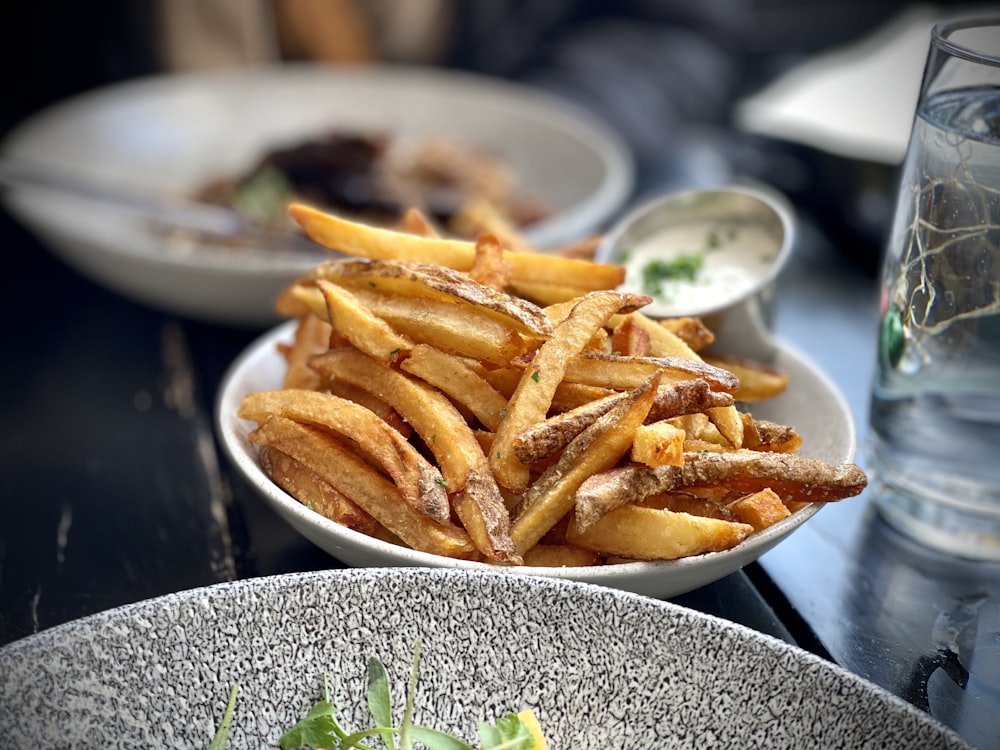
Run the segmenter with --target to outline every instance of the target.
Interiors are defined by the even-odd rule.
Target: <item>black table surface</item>
[[[0,300],[3,327],[0,372],[0,645],[89,614],[160,595],[229,580],[343,566],[288,527],[230,467],[214,436],[212,416],[217,389],[228,366],[262,331],[183,319],[145,307],[96,285],[62,263],[11,217],[0,214],[5,282]],[[673,599],[676,603],[742,624],[818,654],[925,709],[980,748],[1000,747],[1000,566],[947,559],[908,543],[881,521],[865,495],[826,508],[759,561],[715,583]],[[862,465],[868,390],[878,309],[875,279],[857,269],[816,233],[804,232],[779,290],[776,327],[781,338],[813,359],[841,389],[857,422]]]

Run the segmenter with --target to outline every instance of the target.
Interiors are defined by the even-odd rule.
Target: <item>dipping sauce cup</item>
[[[649,295],[655,300],[642,311],[653,318],[697,316],[716,334],[714,348],[731,355],[767,360],[773,353],[773,283],[789,258],[794,238],[794,215],[786,200],[776,192],[757,187],[729,186],[669,193],[646,203],[627,215],[610,230],[595,254],[598,261],[624,265],[628,271],[621,289]]]

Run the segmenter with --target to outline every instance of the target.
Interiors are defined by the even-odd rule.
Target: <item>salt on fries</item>
[[[251,434],[265,472],[288,493],[326,517],[362,533],[438,555],[509,565],[570,566],[638,560],[664,560],[729,549],[808,503],[834,501],[860,493],[868,480],[855,464],[835,466],[796,455],[802,438],[792,427],[759,420],[737,407],[777,396],[787,387],[787,375],[752,361],[703,352],[714,337],[699,319],[655,320],[641,313],[650,298],[616,291],[623,269],[566,255],[534,253],[524,239],[481,208],[470,214],[482,232],[475,242],[444,238],[421,215],[409,213],[400,231],[370,227],[296,204],[289,211],[316,242],[349,256],[324,262],[285,289],[277,303],[279,311],[300,321],[293,341],[279,347],[289,366],[281,389],[245,395],[238,415],[258,424]]]

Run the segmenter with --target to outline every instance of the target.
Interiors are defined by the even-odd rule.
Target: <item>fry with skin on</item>
[[[430,345],[449,353],[469,357],[502,366],[527,351],[527,344],[520,334],[494,316],[482,314],[474,308],[470,309],[441,300],[418,297],[391,296],[357,288],[352,292],[374,314],[390,325],[395,331],[413,341]],[[285,300],[310,311],[317,316],[326,320],[326,306],[322,293],[314,286],[293,285],[284,295]]]
[[[737,451],[684,453],[684,465],[655,467],[633,466],[621,467],[594,474],[581,485],[576,496],[577,522],[587,526],[617,508],[653,495],[685,488],[724,488],[744,495],[771,487],[784,502],[830,502],[857,495],[867,486],[867,479],[863,471],[854,464],[833,465],[792,454],[753,451],[741,449]]]
[[[421,437],[437,461],[447,490],[452,497],[457,514],[476,545],[489,560],[505,563],[521,563],[509,535],[509,515],[481,448],[465,419],[441,392],[353,349],[337,349],[313,358],[311,365],[329,379],[348,383],[371,393],[392,406]]]
[[[413,344],[408,338],[398,333],[383,320],[376,316],[350,291],[321,278],[316,285],[323,295],[326,306],[328,319],[333,327],[350,343],[377,361],[387,364],[407,356]]]
[[[684,317],[664,319],[660,321],[661,325],[683,341],[693,352],[699,352],[714,342],[715,334],[706,326],[701,318],[697,317],[686,316]]]
[[[499,291],[504,289],[509,282],[511,271],[510,265],[504,258],[504,252],[499,240],[493,234],[482,234],[477,237],[475,244],[475,255],[472,267],[468,272],[470,277],[479,283]]]
[[[735,395],[738,400],[750,403],[769,399],[780,395],[787,387],[789,380],[788,374],[766,365],[749,359],[705,354],[704,361],[732,372],[740,380],[740,386]]]
[[[618,392],[598,399],[592,400],[573,409],[565,411],[533,425],[520,432],[515,438],[514,447],[522,463],[530,464],[562,449],[586,427],[609,410],[619,401],[627,398],[627,392]],[[656,394],[653,404],[647,417],[647,422],[660,420],[691,412],[700,412],[709,407],[732,404],[732,398],[729,394],[712,391],[708,383],[700,378],[675,384],[661,385]]]
[[[614,327],[611,336],[611,346],[613,354],[629,356],[650,356],[650,338],[647,331],[635,324],[633,317],[626,317]]]
[[[739,387],[738,379],[727,371],[707,364],[699,360],[691,360],[679,357],[668,357],[664,358],[619,356],[588,351],[569,360],[565,367],[565,378],[571,382],[599,385],[620,390],[635,388],[655,371],[663,371],[665,383],[676,383],[697,378],[705,379],[716,390],[732,393]]]
[[[625,308],[648,303],[651,298],[615,292],[594,292],[580,299],[568,317],[556,327],[551,337],[542,344],[526,367],[511,398],[505,415],[496,434],[489,460],[491,470],[501,486],[516,492],[523,492],[528,483],[529,469],[517,457],[513,449],[514,438],[523,429],[544,418],[548,411],[558,386],[562,381],[568,361],[582,350],[598,328],[602,327],[611,315]]]
[[[272,445],[266,443],[258,447],[258,458],[265,473],[280,487],[303,504],[323,516],[346,527],[371,536],[378,534],[379,524],[370,514],[345,495],[317,475],[313,470]],[[260,433],[259,438],[266,433]]]
[[[472,266],[475,253],[474,244],[466,241],[418,236],[370,226],[350,221],[299,203],[289,205],[289,213],[311,239],[324,247],[350,255],[375,259],[388,259],[421,263],[436,263],[460,271],[468,271]],[[512,282],[520,280],[567,285],[590,291],[615,289],[624,281],[625,267],[609,264],[601,264],[548,254],[505,250],[505,259],[511,264]]]
[[[628,451],[635,429],[643,423],[653,402],[661,377],[661,373],[655,373],[650,379],[586,429],[567,446],[556,463],[550,467],[529,487],[514,514],[510,532],[516,548],[522,555],[529,550],[561,519],[572,510],[577,490],[587,477],[610,468]]]
[[[389,531],[413,549],[453,558],[474,559],[479,556],[466,531],[449,523],[439,524],[413,508],[402,496],[397,486],[336,438],[321,429],[279,416],[273,416],[265,419],[249,436],[254,444],[271,446],[313,470],[318,477],[358,504]]]
[[[260,423],[272,416],[282,416],[297,422],[313,425],[336,433],[351,441],[391,477],[408,504],[418,512],[443,525],[450,521],[450,507],[442,476],[407,440],[372,412],[364,407],[331,394],[305,390],[288,389],[276,391],[262,391],[249,394],[242,399],[238,412],[239,417]]]
[[[315,267],[296,281],[291,287],[315,285],[318,280],[325,279],[352,291],[361,290],[378,291],[391,296],[415,297],[436,300],[458,305],[471,313],[492,316],[521,334],[541,338],[547,337],[552,331],[552,324],[539,306],[482,285],[465,274],[440,265],[401,262],[392,260],[371,260],[347,258],[327,261]],[[279,309],[301,310],[283,291],[278,300]]]
[[[322,386],[319,376],[308,366],[309,357],[329,349],[332,329],[328,322],[314,315],[306,314],[299,318],[292,343],[279,345],[279,350],[285,358],[287,366],[282,384],[282,388],[299,388],[313,390],[319,390]]]
[[[609,513],[582,531],[574,524],[570,524],[566,539],[572,544],[585,547],[605,554],[620,555],[639,560],[667,560],[729,549],[740,543],[755,530],[750,525],[633,505],[625,505]]]
[[[466,364],[461,358],[448,354],[428,345],[420,344],[412,349],[408,358],[401,363],[401,369],[421,379],[440,390],[456,402],[467,408],[486,429],[493,431],[497,430],[507,405],[507,398],[500,393],[482,376]]]

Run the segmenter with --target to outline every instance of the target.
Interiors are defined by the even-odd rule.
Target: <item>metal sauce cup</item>
[[[643,272],[651,262],[661,261],[676,266],[677,252],[704,256],[703,270],[691,271],[690,279],[665,282],[676,290],[679,283],[692,285],[683,291],[684,302],[658,297],[641,311],[653,318],[697,316],[716,334],[713,349],[727,354],[767,361],[773,356],[773,283],[789,258],[794,238],[794,214],[786,199],[777,192],[762,187],[728,186],[669,193],[643,204],[616,223],[606,235],[596,253],[597,261],[625,265],[630,268],[620,289],[643,294],[651,293]],[[725,265],[724,257],[747,265],[748,270],[735,288],[721,289],[706,281],[716,272],[710,268],[708,255],[725,247],[716,260]],[[677,247],[677,240],[687,232],[689,236],[701,235],[708,238],[702,247]],[[642,246],[641,259],[631,257]],[[748,240],[741,244],[740,234]]]

